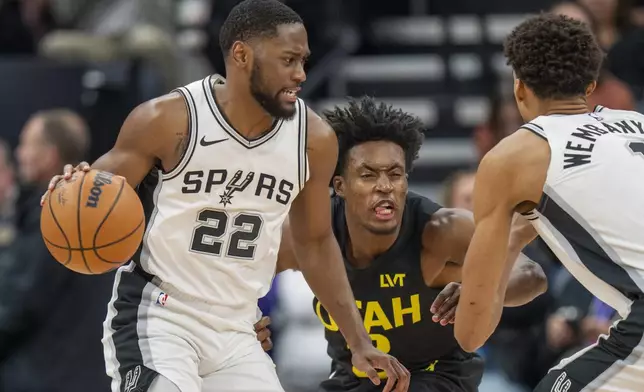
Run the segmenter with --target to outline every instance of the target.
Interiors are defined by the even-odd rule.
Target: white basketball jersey
[[[212,85],[221,81],[218,76],[211,76],[178,89],[185,101],[189,112],[190,139],[186,150],[178,165],[168,173],[156,168],[137,188],[145,207],[147,226],[140,252],[134,260],[142,270],[152,275],[164,292],[185,294],[214,306],[215,311],[230,322],[251,325],[255,321],[258,299],[268,293],[275,271],[283,224],[292,203],[308,179],[308,165],[306,153],[306,105],[298,99],[294,118],[279,120],[260,138],[248,140],[230,125],[216,104]]]
[[[547,140],[551,151],[551,158],[541,201],[538,207],[527,215],[540,235],[570,272],[593,294],[625,317],[634,298],[643,298],[644,280],[644,115],[631,111],[612,110],[598,106],[593,113],[574,115],[552,115],[539,117],[523,126]]]

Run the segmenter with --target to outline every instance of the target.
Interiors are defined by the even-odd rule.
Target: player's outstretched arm
[[[353,354],[354,366],[368,375],[372,382],[378,385],[380,381],[375,368],[385,370],[388,378],[384,391],[392,391],[396,383],[395,391],[406,391],[409,383],[409,373],[393,358],[375,349],[370,338],[365,329],[349,284],[339,246],[332,231],[331,220],[331,207],[329,193],[329,185],[337,163],[338,149],[337,139],[334,132],[323,120],[310,111],[308,117],[308,138],[307,149],[310,171],[310,177],[303,189],[292,204],[289,219],[293,249],[299,268],[316,296],[336,322],[344,336]]]
[[[435,287],[442,287],[454,282],[462,282],[462,266],[475,230],[474,215],[468,210],[456,208],[443,208],[433,215],[423,234],[423,243],[424,253],[422,269],[425,282],[429,285]],[[511,270],[504,298],[503,306],[522,306],[547,291],[547,279],[541,267],[523,254],[519,254],[515,265]],[[519,224],[514,224],[512,230],[515,243],[527,244],[536,237],[536,233],[528,221],[518,215],[520,219]]]
[[[498,324],[510,275],[520,249],[508,247],[514,213],[527,211],[536,206],[540,199],[550,158],[549,147],[543,139],[526,130],[520,130],[504,140],[485,156],[478,169],[474,194],[474,206],[475,230],[465,258],[463,273],[461,297],[456,313],[455,328],[455,336],[462,348],[467,351],[474,351],[484,344]]]
[[[182,98],[177,92],[144,103],[135,108],[129,115],[122,126],[114,146],[91,166],[91,169],[103,170],[126,178],[131,187],[136,187],[153,167],[156,161],[162,161],[170,166],[174,161],[178,162],[188,142],[188,125],[187,112]],[[59,181],[71,178],[73,171],[90,171],[90,165],[85,162],[79,163],[70,163],[65,166],[63,174],[53,177],[50,182],[48,191],[52,190]]]

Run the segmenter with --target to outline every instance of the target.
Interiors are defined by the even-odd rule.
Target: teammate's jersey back
[[[214,99],[213,84],[221,81],[217,76],[211,76],[178,89],[184,99],[189,112],[189,144],[179,164],[167,173],[156,167],[137,188],[146,213],[147,226],[141,248],[133,260],[168,295],[186,295],[208,304],[213,312],[227,319],[228,328],[251,327],[256,318],[257,300],[268,292],[274,273],[283,224],[291,204],[308,178],[306,150],[306,107],[300,99],[296,104],[297,111],[292,119],[276,121],[270,130],[257,139],[249,140],[232,128]]]
[[[537,209],[527,215],[541,236],[573,275],[598,298],[616,309],[625,318],[633,300],[644,297],[644,115],[631,111],[612,110],[598,106],[593,113],[574,115],[557,115],[541,116],[523,126],[549,141],[551,158],[541,201]]]

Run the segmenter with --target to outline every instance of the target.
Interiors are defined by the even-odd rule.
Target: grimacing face
[[[405,153],[399,144],[388,141],[370,141],[355,146],[349,151],[343,175],[334,177],[334,187],[337,194],[344,198],[347,212],[366,229],[374,234],[385,235],[395,233],[401,223],[408,189],[405,160]]]
[[[306,74],[304,70],[304,65],[310,54],[307,33],[303,25],[299,24],[287,24],[278,26],[278,33],[276,37],[264,38],[258,41],[253,47],[253,61],[250,76],[250,86],[251,94],[260,105],[273,117],[287,119],[293,117],[296,111],[297,93],[301,90],[300,86],[306,79]]]

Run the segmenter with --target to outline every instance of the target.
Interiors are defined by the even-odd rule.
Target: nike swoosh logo
[[[205,147],[208,146],[212,145],[228,140],[228,138],[221,139],[217,140],[210,141],[206,141],[204,135],[200,141],[200,145]]]

